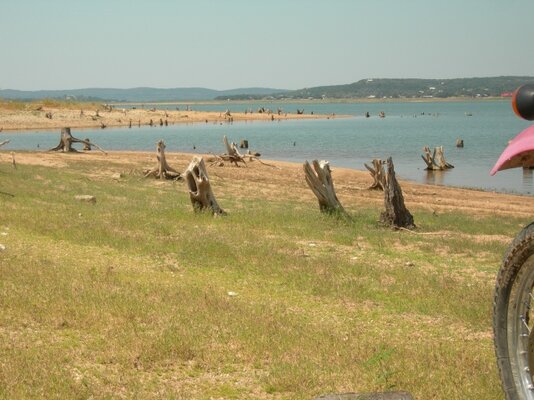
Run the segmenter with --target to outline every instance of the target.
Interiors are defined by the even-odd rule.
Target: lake
[[[348,115],[353,117],[318,120],[294,120],[266,122],[205,123],[173,125],[166,127],[153,127],[73,130],[73,136],[89,139],[107,150],[154,150],[158,139],[165,140],[169,152],[175,151],[195,153],[224,153],[222,138],[226,134],[230,140],[238,143],[242,139],[248,139],[251,150],[260,152],[263,159],[299,162],[312,159],[329,160],[333,169],[337,166],[365,170],[364,163],[368,163],[374,158],[392,157],[399,177],[417,182],[528,194],[534,192],[534,175],[530,169],[517,169],[500,172],[495,176],[489,176],[490,170],[510,139],[531,124],[514,116],[509,99],[500,101],[434,102],[310,103],[282,103],[272,102],[201,104],[192,104],[191,109],[198,110],[243,112],[247,109],[255,110],[261,106],[275,110],[279,107],[293,114],[297,109],[304,109],[306,113]],[[54,147],[59,139],[59,131],[46,131],[2,132],[0,138],[12,140],[3,150],[41,150]],[[424,145],[432,147],[443,146],[446,160],[456,167],[450,171],[427,172],[421,156]],[[455,148],[456,138],[463,138],[465,148]],[[159,108],[175,109],[176,105],[158,106]],[[386,118],[377,117],[382,110]],[[364,116],[366,112],[370,112],[370,119]]]

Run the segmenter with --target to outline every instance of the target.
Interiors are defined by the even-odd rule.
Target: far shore
[[[445,102],[498,101],[510,101],[510,97],[486,97],[445,97],[447,98],[431,97],[403,98],[384,97],[364,98],[348,98],[302,99],[244,99],[240,100],[236,99],[224,100],[220,99],[216,100],[192,101],[173,101],[151,102],[110,102],[117,107],[124,106],[137,106],[178,105],[224,105],[241,104],[245,103],[249,104],[266,105],[273,103],[280,104],[313,104],[336,103],[340,104],[351,103],[362,103],[366,104],[373,103],[422,103]]]
[[[245,112],[203,111],[185,110],[181,107],[177,110],[170,110],[158,109],[156,104],[148,108],[130,108],[122,107],[115,105],[109,108],[95,103],[62,104],[42,105],[38,103],[31,102],[29,103],[20,103],[18,107],[9,107],[10,103],[0,104],[0,131],[35,130],[59,129],[63,127],[80,128],[134,127],[141,126],[165,126],[184,123],[225,123],[241,121],[274,121],[298,119],[327,119],[343,117],[351,117],[342,115],[329,115],[306,113],[287,112],[272,110]]]

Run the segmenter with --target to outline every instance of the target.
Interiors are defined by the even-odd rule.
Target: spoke
[[[526,323],[526,318],[523,316],[521,316],[520,319],[526,328],[528,332],[529,336],[531,332],[531,328],[529,327],[527,321]]]

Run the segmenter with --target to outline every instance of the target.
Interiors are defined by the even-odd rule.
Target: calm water
[[[338,166],[364,170],[363,163],[378,158],[392,157],[399,177],[419,182],[521,193],[534,193],[534,179],[532,171],[517,169],[501,172],[491,178],[489,172],[508,140],[530,125],[513,114],[509,101],[476,102],[386,103],[344,103],[290,104],[266,103],[261,105],[274,110],[280,107],[289,112],[304,108],[306,113],[347,114],[354,117],[323,120],[304,120],[273,122],[245,122],[229,124],[188,124],[159,127],[73,130],[73,135],[80,138],[88,137],[103,148],[111,150],[154,150],[156,140],[165,139],[167,150],[197,153],[223,153],[222,138],[225,134],[233,141],[248,140],[251,149],[262,153],[262,158],[299,162],[316,158],[329,160],[334,168]],[[3,150],[26,150],[47,149],[57,145],[60,130],[54,131],[2,132],[0,140],[10,139],[11,143],[3,147]],[[421,157],[423,145],[433,146],[444,145],[445,158],[456,167],[450,171],[428,173]],[[201,110],[242,112],[246,109],[256,110],[261,104],[227,103],[221,104],[192,105],[193,110]],[[457,137],[464,139],[465,147],[460,150],[454,146]],[[379,111],[385,111],[386,119],[377,118]],[[368,110],[370,118],[363,117]]]

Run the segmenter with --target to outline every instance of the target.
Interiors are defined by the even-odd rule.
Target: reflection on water
[[[436,185],[443,185],[444,183],[444,178],[446,171],[434,170],[427,170],[426,178],[424,183]]]

